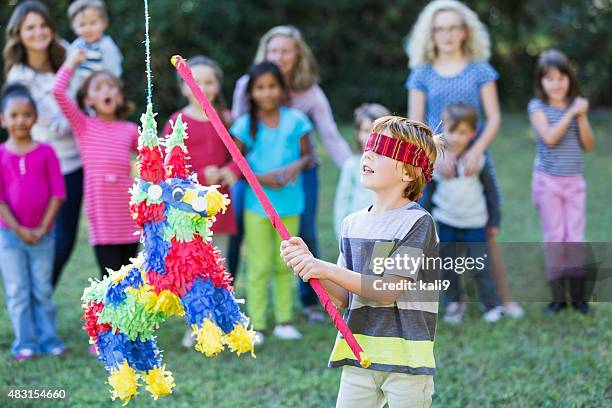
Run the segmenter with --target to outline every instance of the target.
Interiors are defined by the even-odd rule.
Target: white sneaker
[[[256,331],[253,339],[253,343],[255,347],[259,347],[259,346],[263,345],[265,337],[263,333],[259,331]]]
[[[513,318],[517,319],[522,318],[525,314],[524,310],[518,303],[514,302],[510,302],[504,306],[501,307],[503,313]]]
[[[302,338],[301,333],[293,326],[289,324],[283,324],[277,325],[274,329],[273,334],[277,337],[284,340],[298,340]]]
[[[63,346],[59,346],[51,349],[48,353],[48,355],[55,357],[63,355],[67,353],[68,351],[68,349]]]
[[[460,302],[450,302],[445,309],[445,314],[443,320],[448,323],[453,324],[460,324],[463,320],[464,315],[466,307],[464,303]]]
[[[488,323],[494,323],[502,319],[503,315],[502,311],[502,307],[498,306],[489,310],[483,314],[483,320]]]
[[[196,342],[196,340],[193,329],[190,326],[186,331],[182,339],[181,343],[183,347],[188,348],[193,348]]]
[[[14,357],[14,359],[19,362],[30,360],[34,358],[35,354],[34,350],[30,349],[21,349]]]

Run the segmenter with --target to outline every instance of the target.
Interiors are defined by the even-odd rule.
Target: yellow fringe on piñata
[[[230,202],[226,195],[222,194],[212,187],[207,193],[205,197],[207,202],[207,207],[206,212],[208,216],[214,215],[221,211],[224,214]]]
[[[155,400],[172,393],[172,388],[175,386],[174,379],[170,371],[165,371],[165,364],[163,367],[154,369],[142,374],[147,384],[146,390],[150,392]]]
[[[155,307],[157,303],[157,296],[153,290],[152,286],[146,284],[139,287],[138,289],[131,287],[126,288],[124,292],[133,294],[138,301],[145,306],[145,310],[149,311]]]
[[[112,388],[111,393],[113,401],[117,398],[121,399],[125,406],[137,393],[137,387],[140,385],[135,370],[128,365],[127,361],[124,361],[120,366],[118,370],[112,372],[108,379],[108,383]]]
[[[193,328],[196,333],[196,342],[195,349],[203,353],[207,357],[215,356],[224,349],[223,340],[223,335],[222,331],[214,322],[207,318],[203,321],[202,327],[198,328],[195,324]]]
[[[229,347],[231,351],[236,352],[238,356],[242,353],[250,352],[253,358],[255,357],[253,339],[255,335],[255,331],[251,329],[246,328],[242,323],[238,323],[231,332],[225,335],[224,341]]]
[[[143,304],[147,312],[156,313],[161,312],[167,316],[184,316],[184,309],[177,295],[167,290],[163,290],[157,295],[153,290],[152,286],[146,284],[137,289],[130,287],[126,288],[126,293],[131,293],[135,296],[139,303]]]
[[[156,312],[163,312],[167,316],[183,316],[185,313],[179,297],[175,294],[167,290],[162,290],[157,296],[156,303],[152,309]]]

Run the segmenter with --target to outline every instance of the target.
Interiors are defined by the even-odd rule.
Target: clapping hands
[[[570,107],[571,112],[575,115],[584,115],[588,112],[589,108],[589,103],[587,99],[582,97],[576,97],[572,103]]]
[[[213,185],[217,184],[225,186],[230,187],[238,180],[237,176],[230,169],[226,167],[220,168],[216,166],[212,165],[204,168],[204,174],[207,184]]]

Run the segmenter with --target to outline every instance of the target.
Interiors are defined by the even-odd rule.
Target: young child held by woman
[[[52,299],[52,275],[55,239],[52,231],[54,222],[65,196],[65,187],[58,160],[53,150],[49,145],[32,140],[31,130],[37,119],[37,110],[33,98],[23,85],[13,84],[5,88],[0,98],[0,122],[8,132],[8,141],[0,146],[0,262],[6,294],[6,302],[15,337],[12,346],[13,357],[18,361],[29,360],[37,354],[62,355],[66,349],[56,332],[55,305]]]
[[[451,283],[444,293],[443,303],[445,307],[444,321],[455,324],[462,322],[466,307],[462,299],[463,285],[461,276],[475,280],[479,299],[484,310],[483,319],[487,322],[495,322],[502,318],[495,282],[490,269],[486,230],[487,226],[498,225],[500,216],[500,205],[496,191],[495,182],[485,168],[485,157],[481,155],[481,159],[477,174],[468,175],[462,158],[471,142],[476,137],[478,118],[476,110],[469,104],[451,104],[446,107],[442,114],[444,133],[449,147],[445,153],[455,165],[454,177],[445,178],[436,170],[432,181],[428,186],[427,193],[423,198],[423,206],[430,211],[437,224],[440,241],[440,256],[442,260],[451,259],[456,261],[460,258],[473,260],[470,267],[453,262],[451,268],[444,266],[441,278]]]
[[[567,57],[557,50],[547,50],[539,56],[534,85],[536,97],[528,103],[528,111],[536,142],[536,154],[532,183],[533,202],[539,213],[544,243],[544,251],[547,274],[552,290],[552,300],[545,311],[555,313],[565,308],[568,300],[566,290],[569,285],[569,299],[575,309],[582,313],[587,313],[589,309],[585,293],[585,256],[584,235],[586,220],[586,182],[584,178],[584,163],[583,152],[593,149],[594,138],[587,115],[589,107],[588,100],[580,96],[576,77]]]
[[[312,154],[308,136],[313,126],[304,113],[298,110],[281,106],[287,91],[283,77],[277,66],[270,62],[263,62],[252,67],[248,73],[249,79],[247,90],[249,102],[249,113],[238,118],[230,130],[277,212],[291,234],[296,234],[299,227],[299,218],[304,209],[305,200],[300,173],[311,164]],[[280,237],[268,219],[253,190],[249,187],[246,192],[245,201],[244,226],[247,257],[247,307],[256,335],[256,344],[262,344],[267,329],[268,281],[273,280],[274,315],[276,324],[273,334],[279,338],[292,340],[301,338],[299,331],[291,325],[296,282],[291,272],[278,255]]]
[[[89,75],[93,73],[105,70],[110,72],[115,76],[119,78],[122,72],[122,55],[118,47],[109,35],[105,35],[105,31],[108,27],[109,19],[105,3],[101,0],[76,0],[69,5],[68,16],[71,26],[77,37],[69,47],[69,52],[79,48],[85,50],[85,59],[76,67],[70,87],[75,94]]]
[[[338,239],[340,236],[340,230],[341,224],[346,216],[372,204],[373,198],[373,192],[363,187],[360,182],[360,163],[361,155],[371,131],[373,122],[380,117],[390,115],[389,110],[382,105],[374,103],[365,103],[354,110],[354,123],[356,128],[355,141],[355,153],[351,156],[343,163],[334,201],[334,229]]]
[[[122,85],[119,79],[110,72],[102,71],[90,75],[77,92],[77,103],[68,96],[67,89],[76,66],[85,59],[85,50],[77,49],[71,53],[58,73],[53,90],[53,94],[71,126],[76,137],[83,161],[85,177],[84,184],[85,207],[89,225],[89,240],[94,249],[101,276],[105,276],[107,268],[117,270],[137,254],[139,236],[134,234],[137,228],[129,210],[130,195],[129,190],[132,186],[131,167],[132,153],[136,152],[138,137],[138,125],[121,119],[129,113],[131,106],[125,99]]]

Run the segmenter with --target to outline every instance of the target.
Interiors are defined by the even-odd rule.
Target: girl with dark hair
[[[309,119],[299,110],[281,106],[287,91],[282,74],[276,65],[270,62],[263,62],[252,67],[248,74],[247,92],[249,104],[248,113],[239,117],[230,130],[238,146],[245,154],[247,160],[279,215],[291,234],[297,234],[300,214],[304,211],[305,200],[301,174],[312,163],[312,152],[308,137],[313,127]],[[245,193],[244,227],[246,248],[248,254],[247,271],[247,307],[256,335],[256,344],[261,344],[267,327],[266,312],[268,300],[267,289],[271,278],[274,282],[274,311],[276,323],[274,335],[282,339],[293,340],[301,338],[301,334],[291,325],[294,294],[296,285],[293,275],[278,254],[281,239],[269,221],[253,190],[249,186]]]
[[[73,249],[79,222],[83,187],[83,173],[80,155],[69,125],[52,95],[52,89],[57,71],[65,59],[65,49],[57,35],[54,22],[47,8],[39,1],[25,1],[16,6],[6,28],[6,40],[3,53],[7,83],[20,82],[26,86],[38,106],[39,115],[32,129],[32,139],[50,144],[58,157],[66,186],[66,199],[57,218],[55,231],[56,237],[55,253],[52,282],[56,285]]]
[[[51,147],[33,140],[31,130],[37,118],[36,104],[25,86],[18,84],[9,84],[0,95],[0,122],[10,135],[8,141],[0,146],[0,263],[6,294],[6,304],[13,327],[15,338],[12,345],[13,357],[18,361],[28,360],[38,354],[61,355],[66,350],[56,331],[55,308],[51,283],[54,248],[53,224],[65,195],[64,182],[56,155]]]
[[[584,178],[584,165],[583,152],[593,149],[594,138],[587,116],[589,105],[588,100],[579,96],[579,86],[567,56],[556,50],[547,50],[540,55],[536,71],[534,89],[536,97],[528,105],[529,115],[536,141],[536,155],[532,183],[533,202],[539,213],[544,242],[547,273],[552,288],[552,301],[545,310],[551,313],[558,312],[566,307],[566,284],[569,283],[570,297],[574,308],[584,314],[590,310],[585,297],[584,269],[579,266],[584,264],[584,233],[586,221],[586,182]]]
[[[350,147],[339,131],[334,119],[332,109],[326,95],[319,85],[318,65],[311,49],[299,29],[288,25],[280,25],[270,29],[260,39],[254,62],[259,63],[265,61],[273,62],[278,66],[287,87],[287,106],[300,110],[312,121],[322,144],[335,164],[340,168],[351,155]],[[313,155],[315,159],[311,165],[301,176],[305,193],[305,208],[300,218],[300,235],[308,245],[315,257],[319,256],[317,217],[319,186],[319,161],[313,146]],[[231,239],[229,265],[232,272],[237,271],[241,236],[241,224],[244,183],[239,181],[232,189],[232,202],[238,219],[239,233]],[[317,296],[309,284],[300,281],[299,293],[304,312],[312,322],[325,320],[325,315],[320,309]],[[232,114],[236,118],[247,111],[248,100],[246,90],[249,74],[241,76],[236,83],[232,104]]]

